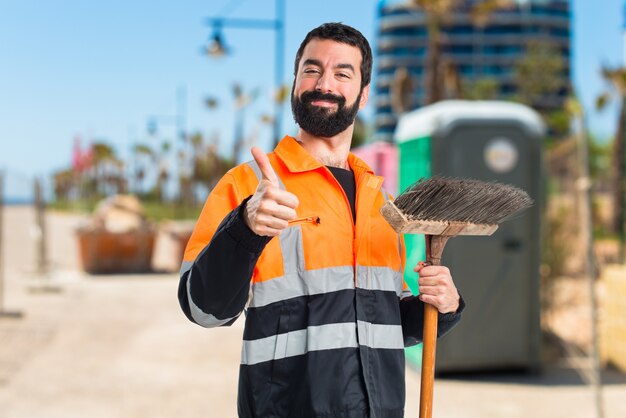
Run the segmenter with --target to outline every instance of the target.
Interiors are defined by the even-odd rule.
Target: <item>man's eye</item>
[[[309,74],[313,74],[318,73],[320,72],[316,69],[306,69],[305,68],[304,73]]]
[[[338,73],[338,77],[343,78],[349,78],[349,75],[345,73]]]

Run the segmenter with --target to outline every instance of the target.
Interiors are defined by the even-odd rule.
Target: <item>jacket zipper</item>
[[[353,276],[353,280],[356,288],[356,247],[357,243],[356,230],[356,225],[355,220],[352,214],[351,207],[348,199],[343,188],[339,182],[330,171],[328,168],[326,168],[327,172],[334,181],[336,186],[340,191],[343,196],[345,205],[346,205],[349,219],[352,226],[353,236],[352,248],[353,258],[353,267],[354,271]],[[358,183],[357,173],[353,170],[352,170],[354,174],[356,191],[355,196],[355,209],[359,208],[358,207],[356,200],[358,196],[359,182]]]
[[[309,217],[299,218],[288,221],[288,225],[291,226],[300,224],[311,223],[316,225],[320,225],[321,221],[320,217],[316,216],[311,216]]]

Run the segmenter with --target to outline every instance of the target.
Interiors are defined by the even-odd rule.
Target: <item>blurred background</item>
[[[468,305],[463,322],[438,344],[434,412],[438,417],[626,417],[626,105],[626,1],[620,0],[356,0],[303,2],[298,0],[122,1],[0,1],[0,417],[234,417],[243,320],[225,329],[205,330],[189,322],[179,309],[176,294],[182,252],[206,197],[223,173],[249,157],[253,144],[269,152],[280,137],[297,133],[289,103],[295,53],[306,33],[323,22],[339,21],[358,28],[370,41],[375,56],[369,104],[358,115],[352,150],[385,177],[385,187],[395,195],[420,178],[440,174],[516,184],[535,199],[534,207],[504,224],[491,238],[458,238],[450,242],[443,257]],[[420,346],[407,350],[407,416],[418,414]],[[407,237],[407,283],[418,292],[411,266],[424,257],[423,237]]]

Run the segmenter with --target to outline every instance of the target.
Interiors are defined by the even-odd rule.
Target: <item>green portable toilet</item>
[[[450,268],[455,282],[467,304],[462,320],[454,330],[437,343],[436,370],[440,372],[478,371],[500,369],[538,369],[540,365],[540,310],[539,287],[540,243],[540,201],[542,178],[542,142],[544,126],[540,116],[529,107],[515,103],[495,101],[455,101],[440,102],[409,113],[400,118],[395,134],[400,153],[399,184],[402,191],[417,180],[435,175],[462,177],[513,184],[525,190],[535,201],[535,205],[513,219],[505,222],[491,237],[457,237],[449,241],[443,254],[442,263]],[[418,292],[416,274],[412,271],[417,262],[426,258],[423,235],[406,235],[407,259],[405,279],[414,292]],[[409,361],[420,362],[419,349],[406,351]]]

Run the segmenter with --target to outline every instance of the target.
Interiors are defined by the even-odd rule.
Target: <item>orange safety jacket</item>
[[[282,187],[298,196],[297,219],[276,238],[259,237],[248,228],[242,218],[243,207],[261,180],[260,170],[254,161],[232,168],[218,183],[208,198],[186,248],[179,289],[181,307],[190,320],[206,327],[229,325],[245,310],[246,315],[241,358],[238,400],[239,417],[402,417],[405,399],[403,347],[420,342],[423,319],[423,303],[412,295],[403,279],[404,259],[403,239],[386,222],[378,210],[389,196],[381,189],[383,178],[375,175],[365,163],[352,154],[347,158],[356,180],[356,224],[343,189],[328,169],[310,155],[292,137],[285,137],[268,157]],[[448,331],[460,318],[459,313],[440,315],[439,336]]]

